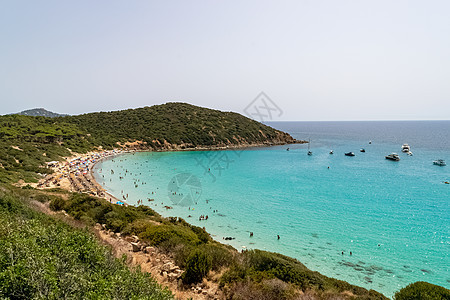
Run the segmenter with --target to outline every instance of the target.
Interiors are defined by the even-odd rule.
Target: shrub
[[[264,280],[260,283],[256,283],[251,281],[241,282],[236,283],[232,287],[228,292],[228,298],[236,300],[271,300],[273,299],[282,300],[299,299],[295,297],[295,290],[293,286],[289,284],[278,279],[267,279],[269,280]]]
[[[80,217],[80,221],[85,225],[90,226],[94,226],[95,224],[95,222],[91,217],[84,215]]]
[[[47,194],[41,193],[40,193],[33,195],[32,198],[37,201],[43,203],[50,201],[56,200],[55,199],[55,197],[53,197]]]
[[[185,272],[182,277],[183,282],[187,284],[193,283],[197,283],[201,281],[207,275],[211,268],[211,262],[208,256],[201,251],[197,250],[191,254],[187,260],[186,265]]]
[[[66,201],[59,197],[55,197],[50,203],[49,206],[51,210],[55,211],[59,211],[64,209],[65,207]]]
[[[223,267],[228,266],[233,262],[234,258],[233,252],[232,252],[224,246],[217,243],[213,243],[215,244],[211,244],[201,245],[200,247],[204,253],[208,256],[211,261],[212,265],[212,269],[216,271]]]
[[[126,223],[122,220],[120,215],[116,212],[114,211],[110,211],[104,215],[105,222],[108,228],[114,231],[115,232],[119,232],[124,228]]]
[[[450,290],[440,286],[435,285],[425,282],[415,282],[403,288],[395,294],[394,299],[397,300],[414,300],[418,299],[425,300],[442,300],[446,299],[446,300],[450,299]]]
[[[200,242],[195,234],[187,228],[181,226],[171,225],[163,225],[165,224],[157,225],[150,225],[145,229],[147,230],[140,235],[142,239],[150,241],[154,245],[159,245],[164,242],[176,237],[180,238],[186,242],[184,243],[197,244]]]
[[[198,238],[202,243],[206,243],[211,240],[211,238],[209,234],[202,228],[196,226],[190,225],[191,230],[196,234]]]
[[[145,232],[148,226],[152,226],[149,222],[148,220],[140,219],[130,223],[128,223],[122,231],[123,234],[126,235],[135,235],[139,236],[142,234],[141,233]]]

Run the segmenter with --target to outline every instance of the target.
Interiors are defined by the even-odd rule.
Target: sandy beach
[[[79,192],[103,198],[112,203],[117,204],[126,204],[123,200],[119,200],[105,190],[95,179],[92,171],[94,166],[103,159],[114,157],[121,154],[132,152],[119,149],[115,149],[111,150],[94,152],[89,152],[85,154],[77,154],[69,157],[65,157],[63,161],[56,161],[50,162],[46,165],[54,171],[54,173],[48,175],[37,183],[34,187],[41,189],[61,188],[73,192]]]

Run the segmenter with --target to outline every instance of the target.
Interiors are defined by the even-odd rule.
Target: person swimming
[[[280,240],[280,235],[277,235],[277,239]]]

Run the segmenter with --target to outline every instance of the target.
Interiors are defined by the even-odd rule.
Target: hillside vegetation
[[[89,136],[82,130],[77,125],[45,117],[36,117],[17,115],[9,115],[5,116],[0,116],[0,182],[16,182],[21,179],[27,182],[35,182],[37,173],[45,174],[52,171],[44,166],[47,161],[58,160],[63,156],[67,156],[71,155],[71,151],[80,152],[85,152],[93,148],[94,144],[88,140]]]
[[[129,270],[124,261],[117,260],[106,247],[102,246],[88,230],[76,229],[60,221],[33,210],[25,205],[32,195],[32,191],[6,189],[2,187],[0,191],[0,299],[151,299],[160,300],[173,298],[170,291],[163,289],[148,275],[136,270]]]
[[[450,300],[450,290],[440,286],[435,285],[425,282],[420,281],[410,284],[396,293],[394,297],[395,300],[413,300],[417,299],[424,300]]]
[[[120,111],[91,113],[82,115],[60,118],[64,121],[75,124],[91,134],[96,144],[110,147],[115,146],[117,141],[123,142],[139,140],[148,143],[148,147],[159,148],[164,147],[164,141],[173,144],[182,145],[186,148],[200,146],[213,146],[260,144],[281,144],[294,142],[293,138],[288,134],[277,130],[236,113],[203,108],[184,103],[168,103],[161,105]]]

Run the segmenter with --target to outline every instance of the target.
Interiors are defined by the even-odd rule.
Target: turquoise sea
[[[179,216],[191,223],[206,228],[217,240],[228,243],[239,249],[257,248],[281,253],[298,259],[312,270],[381,292],[390,297],[398,290],[410,283],[421,280],[450,288],[450,185],[443,182],[450,181],[450,121],[398,121],[390,122],[274,122],[268,125],[288,132],[297,139],[311,139],[312,156],[307,155],[307,144],[220,151],[156,152],[126,154],[98,163],[95,170],[97,181],[120,200],[128,194],[127,203],[134,205],[140,200],[165,216]],[[384,156],[393,152],[399,153],[401,160],[397,162],[386,160]],[[410,157],[401,152],[401,146],[408,142],[414,155]],[[444,167],[433,165],[434,159],[445,159],[449,165]],[[357,156],[351,157],[343,155],[352,150]],[[198,220],[201,215],[208,215],[208,220]],[[231,237],[236,239],[224,241],[223,237]],[[360,148],[365,148],[365,153],[359,152]]]

